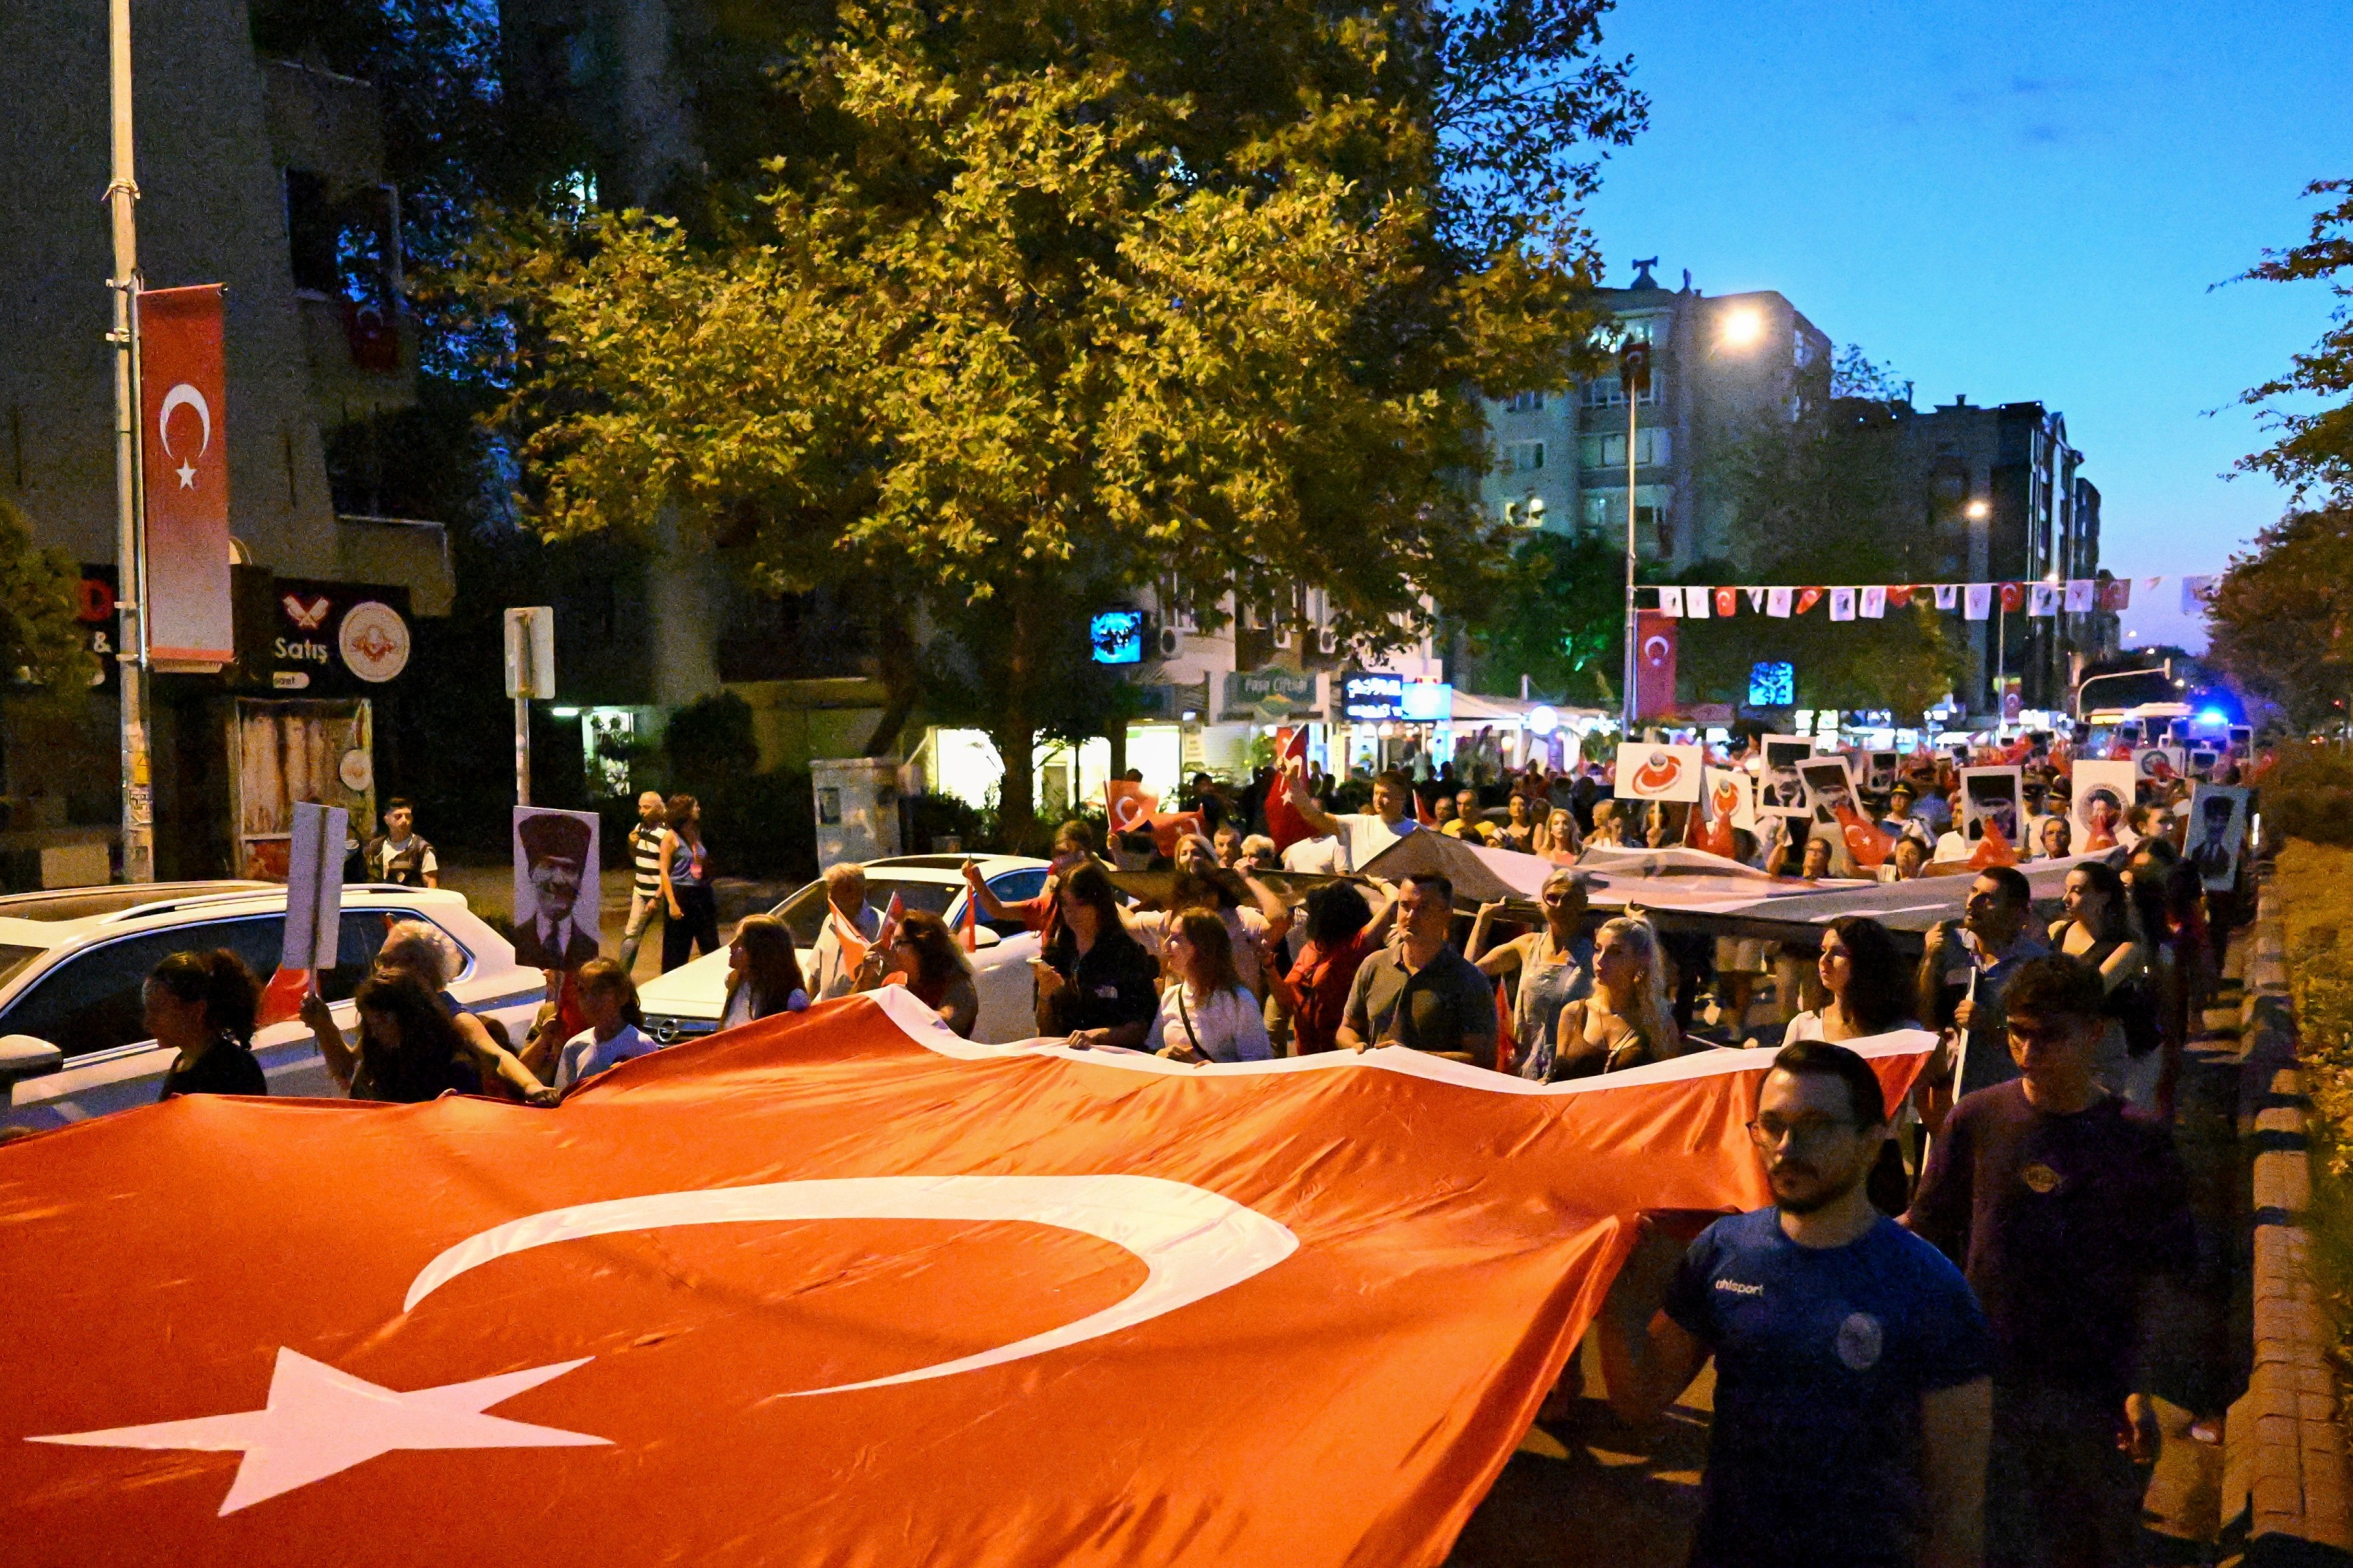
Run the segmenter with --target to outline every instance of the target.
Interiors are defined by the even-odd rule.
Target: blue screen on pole
[[[1787,661],[1760,661],[1753,665],[1749,677],[1747,704],[1753,707],[1791,706],[1795,702],[1794,665]]]
[[[1093,661],[1107,665],[1131,665],[1142,662],[1144,617],[1141,611],[1123,609],[1098,612],[1091,618],[1090,634]]]

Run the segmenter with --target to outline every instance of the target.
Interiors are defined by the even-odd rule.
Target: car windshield
[[[877,875],[867,879],[866,896],[869,905],[879,910],[887,909],[895,894],[906,910],[924,910],[944,916],[963,889],[961,885],[939,881],[903,879]],[[822,879],[809,884],[770,911],[785,921],[797,943],[804,948],[814,943],[822,928],[827,904],[825,885]]]

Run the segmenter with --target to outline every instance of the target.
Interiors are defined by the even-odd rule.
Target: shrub
[[[2312,844],[2353,847],[2353,754],[2332,746],[2302,745],[2291,742],[2281,748],[2279,762],[2262,778],[2262,803],[2266,835],[2274,842],[2300,839]]]

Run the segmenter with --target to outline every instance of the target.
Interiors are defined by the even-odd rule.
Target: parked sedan
[[[142,1020],[142,982],[163,958],[184,950],[227,948],[266,982],[278,967],[282,949],[287,892],[283,886],[248,882],[203,882],[86,889],[0,898],[0,1076],[15,1079],[5,1120],[8,1124],[48,1129],[156,1099],[173,1055],[147,1037]],[[520,966],[508,942],[469,910],[461,893],[384,885],[345,887],[337,966],[319,973],[320,986],[340,1025],[354,1027],[351,998],[394,922],[422,919],[441,930],[463,958],[449,989],[465,1009],[501,1020],[520,1043],[545,990],[543,972]],[[260,1030],[254,1046],[273,1095],[340,1097],[307,1027],[289,1020]]]
[[[1018,921],[979,921],[973,965],[980,1006],[973,1038],[987,1043],[1011,1043],[1036,1036],[1029,960],[1039,955],[1039,938]],[[665,1044],[714,1031],[723,1009],[728,966],[725,951],[706,955],[639,987],[649,1032]],[[968,893],[963,873],[964,855],[887,858],[865,865],[868,900],[876,909],[886,909],[895,895],[906,910],[936,912],[959,930]],[[974,856],[991,892],[1003,902],[1029,899],[1041,891],[1050,867],[1047,861],[1025,857]],[[811,881],[771,910],[786,921],[807,965],[807,952],[823,926],[827,903],[825,883]]]

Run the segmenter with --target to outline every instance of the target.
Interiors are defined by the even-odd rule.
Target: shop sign
[[[247,664],[253,683],[289,694],[363,693],[379,689],[405,672],[414,649],[405,587],[280,578],[274,580]]]
[[[1256,670],[1227,672],[1223,679],[1222,716],[1228,719],[1275,721],[1286,718],[1316,716],[1318,677],[1314,673],[1278,668],[1268,668]]]
[[[1342,678],[1342,713],[1346,720],[1358,722],[1377,722],[1402,720],[1406,682],[1401,675],[1357,670],[1346,672]]]

